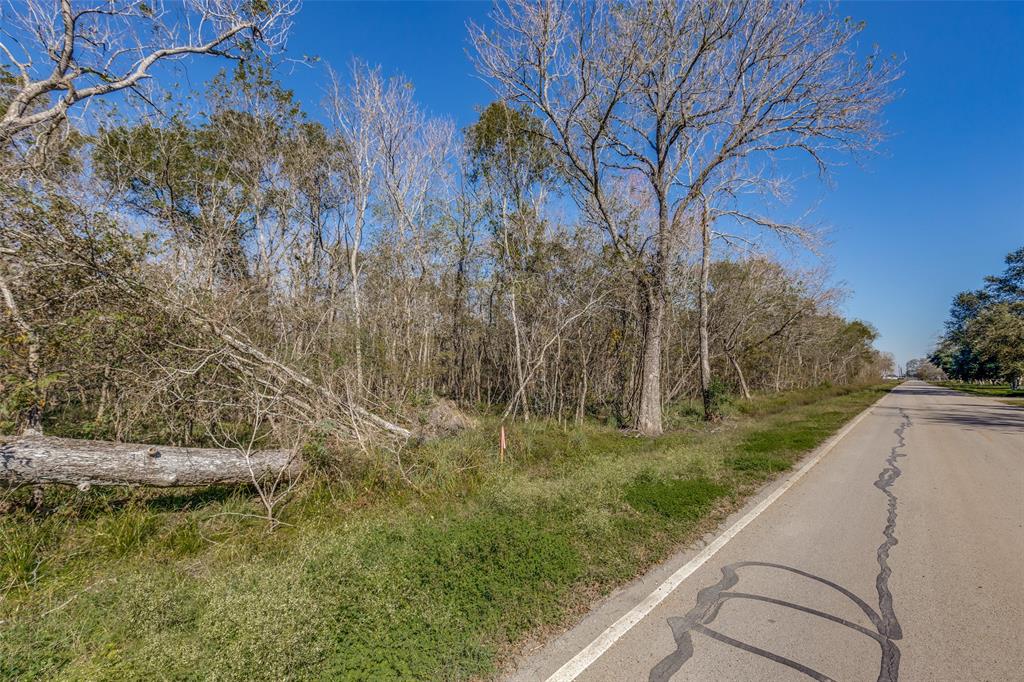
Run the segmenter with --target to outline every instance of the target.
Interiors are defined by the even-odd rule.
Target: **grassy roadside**
[[[19,512],[0,517],[0,679],[461,679],[491,676],[524,637],[564,625],[597,597],[652,565],[726,516],[765,481],[779,474],[892,386],[826,387],[758,399],[732,407],[729,419],[713,427],[682,419],[678,430],[654,440],[638,439],[601,425],[567,429],[545,422],[512,427],[508,462],[495,463],[493,425],[402,454],[413,487],[378,475],[348,486],[311,486],[283,512],[284,526],[268,534],[245,490],[224,489],[188,494],[114,490],[84,494],[69,490],[52,515],[36,519]]]
[[[1024,406],[1024,389],[1013,390],[1008,383],[1000,384],[979,384],[955,381],[936,381],[932,384],[970,394],[999,399],[1003,403],[1011,405]]]

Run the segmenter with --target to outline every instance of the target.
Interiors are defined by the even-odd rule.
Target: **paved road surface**
[[[862,680],[867,681],[1024,680],[1024,409],[909,381],[881,400],[820,462],[675,589],[670,595],[583,670],[578,680]],[[520,663],[513,679],[547,679],[696,553],[680,556],[597,609],[578,626]]]

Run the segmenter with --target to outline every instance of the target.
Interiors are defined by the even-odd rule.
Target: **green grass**
[[[644,474],[625,488],[625,499],[636,510],[642,512],[654,512],[670,518],[682,518],[697,519],[706,514],[715,501],[729,493],[729,487],[703,479],[683,479],[665,480],[649,474]]]
[[[756,474],[771,474],[788,470],[792,466],[792,462],[787,458],[762,454],[744,454],[726,458],[726,464],[736,472],[748,472]]]
[[[1002,402],[1012,405],[1024,405],[1024,389],[1012,389],[1009,383],[999,384],[982,384],[954,381],[944,381],[940,382],[931,382],[936,385],[975,395],[1003,399]]]
[[[258,502],[244,487],[164,492],[120,489],[48,491],[51,513],[42,517],[21,509],[0,518],[0,679],[130,680],[135,679],[354,679],[464,679],[493,677],[520,642],[571,622],[597,597],[620,585],[721,521],[766,480],[786,468],[889,388],[821,388],[731,404],[725,422],[709,426],[687,416],[677,431],[648,440],[593,423],[578,429],[542,422],[511,425],[506,462],[497,462],[495,423],[402,453],[404,478],[380,462],[354,470],[345,483],[308,483],[282,512],[282,525],[272,532],[256,517]]]

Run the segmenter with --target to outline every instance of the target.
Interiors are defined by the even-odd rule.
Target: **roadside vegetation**
[[[1022,383],[1024,379],[1024,246],[1005,256],[1005,269],[1001,274],[986,276],[984,286],[978,290],[961,292],[954,298],[944,334],[927,361],[917,361],[916,372],[926,379],[950,378],[958,381],[957,389],[982,394],[998,395],[1003,383],[1012,394],[1023,394]]]
[[[977,383],[958,381],[932,381],[936,385],[975,395],[996,398],[1007,404],[1024,406],[1024,389],[1016,388],[1009,384],[989,383]]]
[[[299,53],[284,51],[297,0],[185,0],[169,3],[0,0],[0,414],[0,679],[463,679],[490,675],[524,636],[564,624],[599,596],[711,526],[885,390],[869,387],[894,368],[870,324],[842,314],[843,292],[799,250],[820,251],[816,220],[788,202],[805,170],[817,175],[877,148],[900,65],[859,45],[861,25],[822,5],[699,2],[551,3],[504,0],[484,25],[470,27],[474,67],[497,94],[462,126],[422,108],[408,79],[355,59],[342,73],[304,56],[318,95],[304,102],[288,87]]]
[[[493,674],[524,638],[564,626],[600,596],[710,529],[763,483],[783,471],[890,387],[823,387],[724,403],[725,420],[708,425],[695,409],[664,436],[647,440],[589,420],[582,428],[541,420],[511,425],[505,462],[498,462],[495,421],[406,452],[411,481],[398,480],[387,467],[368,466],[348,484],[309,481],[281,511],[279,528],[269,531],[254,495],[246,487],[163,491],[117,488],[53,493],[46,512],[31,512],[30,490],[6,498],[13,506],[0,520],[0,679],[462,679]]]
[[[872,347],[877,334],[870,324],[841,315],[842,291],[828,285],[828,272],[784,263],[780,246],[817,248],[814,227],[773,217],[792,189],[788,178],[768,171],[799,156],[821,176],[848,155],[870,151],[881,141],[880,112],[892,96],[898,65],[854,50],[861,26],[821,6],[662,3],[657,12],[609,4],[579,15],[562,6],[510,0],[495,7],[492,26],[471,28],[475,67],[501,94],[463,129],[423,109],[409,80],[356,60],[343,72],[322,68],[322,101],[300,101],[287,86],[280,48],[298,3],[286,0],[221,3],[185,2],[186,22],[174,13],[116,1],[116,11],[53,15],[51,3],[33,0],[25,12],[11,10],[11,31],[36,48],[0,67],[0,211],[4,215],[0,262],[0,359],[3,363],[0,429],[47,431],[64,422],[88,426],[87,437],[143,442],[239,446],[257,430],[260,446],[300,447],[315,433],[364,448],[405,442],[419,426],[419,409],[442,397],[476,412],[580,422],[596,415],[653,437],[672,426],[664,406],[699,397],[704,418],[717,419],[717,396],[856,382],[883,374],[893,361]],[[149,76],[179,44],[201,44],[193,59],[240,58],[208,81],[187,90]],[[55,67],[39,57],[57,50],[45,40],[59,28],[65,52]],[[553,85],[540,102],[519,75]],[[81,77],[106,82],[105,88],[70,87]],[[549,40],[540,63],[525,46]],[[543,71],[580,74],[574,63],[597,71],[566,79]],[[785,115],[767,115],[784,101]]]

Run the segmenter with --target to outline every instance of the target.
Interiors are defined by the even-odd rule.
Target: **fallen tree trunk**
[[[230,483],[250,483],[255,480],[294,478],[300,473],[301,465],[291,452],[280,450],[257,451],[247,456],[239,450],[162,446],[70,439],[31,435],[0,442],[0,481],[18,484],[55,484],[74,485],[84,490],[93,485],[137,485],[163,487],[182,486],[201,486]]]

